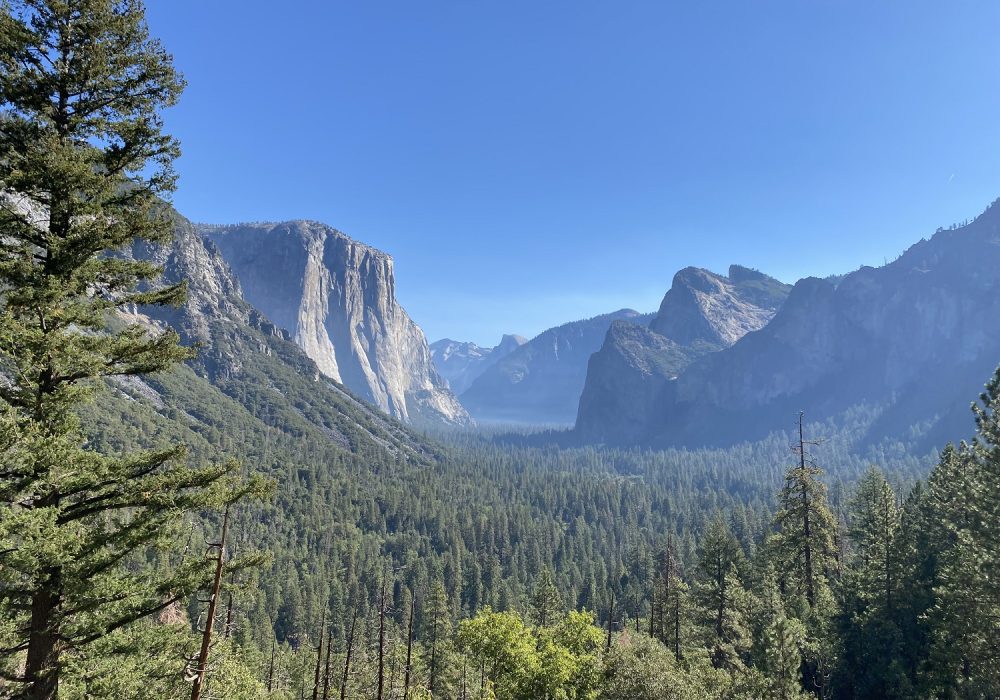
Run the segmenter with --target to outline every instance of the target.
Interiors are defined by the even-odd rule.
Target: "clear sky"
[[[147,0],[151,30],[165,42],[189,83],[180,105],[167,113],[167,126],[183,143],[176,207],[190,219],[213,223],[300,218],[318,219],[395,256],[398,298],[432,341],[443,336],[493,345],[505,331],[533,335],[553,325],[624,307],[654,311],[677,269],[691,264],[724,272],[731,261],[755,267],[786,281],[880,264],[939,227],[974,216],[1000,194],[1000,7],[996,0],[746,0],[716,1],[378,0]]]

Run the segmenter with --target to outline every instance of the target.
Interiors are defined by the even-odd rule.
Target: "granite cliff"
[[[647,442],[658,427],[652,417],[663,413],[664,393],[681,372],[695,359],[730,346],[748,333],[762,328],[770,321],[787,297],[790,287],[760,272],[733,264],[725,277],[700,268],[689,267],[678,272],[648,328],[618,320],[611,325],[600,349],[589,360],[585,385],[580,400],[576,425],[576,434],[585,441],[630,444]]]
[[[295,221],[276,224],[249,224],[219,227],[198,227],[202,236],[216,246],[238,279],[245,298],[277,326],[288,330],[295,343],[315,362],[321,372],[394,417],[418,424],[463,424],[469,421],[468,415],[434,367],[426,338],[396,300],[392,257],[355,240],[328,226],[315,222]]]
[[[675,373],[647,369],[648,379],[640,381],[642,363],[626,359],[636,353],[620,340],[610,337],[605,349],[621,356],[596,358],[591,364],[597,376],[587,384],[595,391],[581,403],[577,434],[584,441],[628,442],[655,445],[723,445],[759,438],[792,425],[797,412],[804,409],[812,420],[834,419],[862,411],[866,417],[860,441],[874,444],[886,439],[903,439],[930,448],[961,437],[967,428],[969,398],[977,395],[1000,361],[1000,333],[994,321],[1000,316],[1000,206],[996,202],[972,222],[935,233],[929,240],[921,240],[892,262],[877,268],[867,266],[837,279],[806,278],[795,284],[782,307],[767,324],[747,333],[729,347],[701,355]],[[642,406],[617,423],[612,406]],[[617,373],[618,381],[599,380],[602,371]]]

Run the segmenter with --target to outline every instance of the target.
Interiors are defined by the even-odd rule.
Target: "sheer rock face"
[[[759,330],[771,320],[786,298],[791,287],[750,268],[732,265],[726,277],[703,269],[690,267],[677,272],[657,314],[647,328],[620,321],[612,324],[599,351],[591,357],[577,415],[576,433],[583,441],[628,444],[649,442],[660,429],[656,419],[664,413],[667,399],[679,374],[695,359],[731,346],[748,333]]]
[[[286,431],[297,436],[309,435],[310,439],[329,440],[349,452],[386,450],[390,454],[408,459],[423,459],[430,455],[426,445],[398,421],[358,398],[341,384],[327,378],[284,329],[277,326],[244,298],[240,283],[218,248],[183,217],[168,210],[174,224],[173,240],[165,245],[137,242],[122,254],[154,262],[164,269],[158,283],[187,282],[186,301],[178,307],[133,307],[120,314],[124,321],[142,325],[157,333],[168,327],[178,330],[185,344],[198,344],[197,356],[187,362],[195,376],[191,385],[185,377],[166,395],[152,378],[122,378],[112,383],[120,390],[143,399],[162,412],[168,406],[179,410],[184,422],[217,430],[219,411],[231,410],[233,401],[253,416],[259,429]]]
[[[470,418],[434,368],[424,334],[396,301],[392,259],[387,254],[353,240],[332,228],[316,222],[295,221],[278,224],[256,224],[221,227],[200,227],[201,234],[216,246],[237,276],[245,298],[278,326],[285,329],[325,375],[347,386],[353,392],[397,418],[416,423],[466,424]]]
[[[527,339],[519,335],[505,334],[498,345],[492,348],[483,348],[472,342],[462,342],[444,338],[431,344],[430,349],[435,366],[441,376],[446,379],[452,391],[456,394],[460,394],[470,386],[472,382],[490,367],[525,343]]]

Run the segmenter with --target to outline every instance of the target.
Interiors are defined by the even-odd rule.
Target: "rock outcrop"
[[[612,324],[599,351],[590,358],[585,385],[580,399],[575,432],[583,441],[619,444],[640,444],[652,440],[659,428],[655,417],[663,415],[665,398],[678,376],[694,359],[730,346],[748,333],[764,327],[787,297],[790,287],[762,273],[733,264],[726,277],[698,268],[689,267],[678,272],[648,328],[620,321]]]
[[[429,345],[434,364],[439,373],[448,383],[450,389],[456,394],[461,394],[487,369],[525,343],[527,339],[519,335],[505,334],[498,345],[492,348],[484,348],[472,342],[462,342],[444,338]]]
[[[401,420],[424,424],[465,424],[469,416],[434,368],[424,334],[396,301],[392,257],[354,240],[330,227],[316,222],[294,221],[277,224],[254,224],[219,227],[200,227],[200,233],[217,247],[238,278],[245,298],[278,326],[285,329],[325,375],[349,388],[352,392]]]
[[[920,241],[893,262],[879,268],[863,267],[837,282],[812,278],[798,282],[783,309],[765,329],[744,339],[725,352],[695,363],[678,379],[676,393],[664,416],[663,441],[723,442],[752,437],[787,423],[799,408],[816,418],[831,416],[858,405],[870,406],[879,415],[869,429],[871,441],[909,431],[922,434],[929,445],[961,437],[967,431],[968,405],[1000,362],[1000,330],[993,320],[1000,317],[1000,207],[996,203],[973,222],[951,230],[940,230],[929,240]],[[702,426],[709,415],[725,425],[734,421],[746,423],[748,431],[721,430],[713,438]]]

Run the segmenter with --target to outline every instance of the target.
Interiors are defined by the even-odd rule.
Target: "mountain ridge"
[[[498,344],[491,348],[484,348],[472,342],[463,342],[445,338],[431,343],[429,347],[434,364],[440,375],[446,379],[452,391],[458,396],[469,387],[473,381],[490,367],[528,340],[522,336],[514,334],[504,334]]]
[[[576,415],[579,397],[584,385],[587,363],[591,354],[599,348],[609,326],[616,319],[632,319],[644,324],[653,316],[629,309],[620,310],[577,321],[572,321],[546,330],[519,347],[482,373],[459,398],[476,420],[505,423],[572,425]]]
[[[639,429],[643,444],[654,446],[726,445],[759,438],[788,423],[800,409],[821,420],[864,405],[877,413],[865,439],[871,442],[903,434],[917,437],[922,446],[940,445],[961,437],[968,397],[980,393],[982,378],[989,376],[1000,362],[1000,334],[987,320],[1000,316],[1000,204],[994,202],[979,216],[963,226],[939,231],[907,248],[897,259],[878,268],[865,266],[838,279],[803,278],[794,285],[785,303],[768,324],[744,336],[729,347],[696,359],[672,381],[662,383]],[[587,441],[585,429],[578,436]]]

